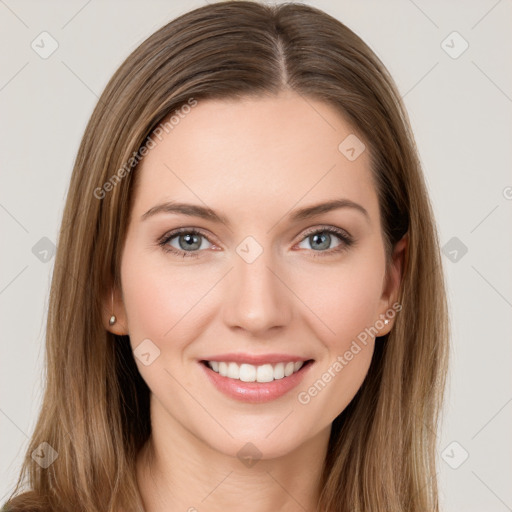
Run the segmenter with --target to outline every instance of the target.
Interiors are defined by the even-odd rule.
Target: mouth
[[[236,362],[220,361],[210,361],[202,360],[201,363],[207,366],[207,367],[221,376],[245,382],[253,382],[264,383],[285,378],[296,373],[305,366],[312,363],[312,359],[304,361],[291,361],[275,363],[276,364],[267,363],[260,365],[255,365],[247,363],[240,364]]]
[[[281,397],[297,386],[308,372],[314,363],[313,358],[308,360],[296,361],[291,360],[274,363],[254,364],[229,361],[199,360],[200,365],[209,382],[224,394],[239,401],[254,403],[267,402]]]

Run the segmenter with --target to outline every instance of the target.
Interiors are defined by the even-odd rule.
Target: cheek
[[[369,259],[355,257],[345,264],[311,268],[307,274],[311,278],[306,280],[294,277],[294,287],[298,295],[313,314],[312,323],[319,339],[331,350],[344,351],[346,346],[362,332],[367,328],[373,326],[378,319],[384,274],[384,260],[377,256]]]
[[[350,264],[315,272],[315,283],[326,283],[323,287],[302,286],[299,294],[318,319],[311,322],[317,338],[322,343],[325,354],[315,370],[303,384],[297,394],[297,402],[310,414],[327,422],[331,421],[346,408],[361,386],[367,374],[372,358],[375,341],[370,331],[378,318],[384,271],[384,257],[379,257],[378,247],[373,257],[353,259]]]
[[[182,271],[176,266],[171,266],[165,262],[165,258],[155,257],[155,254],[145,255],[133,251],[127,246],[121,268],[121,275],[124,303],[127,316],[127,324],[132,344],[134,347],[144,339],[149,338],[162,348],[167,345],[177,349],[180,345],[179,339],[193,338],[195,322],[191,322],[195,312],[195,308],[215,282],[215,276],[203,275],[198,272]]]

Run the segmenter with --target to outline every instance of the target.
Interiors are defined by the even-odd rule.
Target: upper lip
[[[246,363],[247,364],[257,365],[282,363],[303,361],[304,362],[312,359],[290,354],[281,353],[265,354],[231,353],[230,353],[206,357],[201,361],[234,362],[240,364]]]

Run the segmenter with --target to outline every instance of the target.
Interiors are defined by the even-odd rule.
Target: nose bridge
[[[228,290],[225,305],[225,321],[231,326],[237,326],[249,331],[265,331],[273,327],[286,325],[291,316],[291,307],[289,294],[285,286],[276,275],[276,260],[270,248],[265,248],[249,237],[237,247],[237,254],[234,254],[234,270],[230,272]]]

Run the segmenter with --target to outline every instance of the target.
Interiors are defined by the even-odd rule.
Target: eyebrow
[[[151,208],[141,216],[141,220],[145,220],[151,217],[162,213],[183,215],[197,217],[230,227],[231,223],[225,216],[216,212],[208,207],[197,205],[170,201],[155,206]],[[343,198],[329,201],[309,206],[295,210],[290,216],[290,221],[295,222],[311,218],[337,209],[346,208],[351,208],[363,214],[368,222],[371,220],[367,210],[363,206],[348,199]]]

